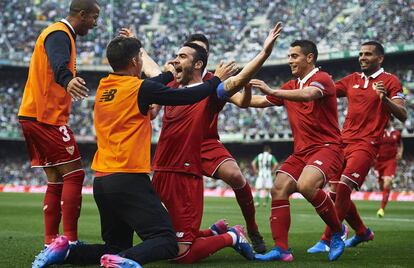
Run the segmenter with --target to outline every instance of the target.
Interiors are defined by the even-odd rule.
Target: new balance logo
[[[320,166],[324,163],[323,162],[319,160],[315,160],[314,163]]]
[[[357,173],[354,173],[350,175],[353,176],[355,178],[359,178],[360,176],[361,175]]]
[[[105,90],[100,99],[99,102],[107,102],[112,101],[115,97],[115,95],[117,91],[117,89],[108,89],[110,90]]]

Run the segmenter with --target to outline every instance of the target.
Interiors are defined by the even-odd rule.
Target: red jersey
[[[398,78],[395,75],[385,72],[382,68],[367,78],[363,73],[356,72],[345,77],[336,83],[336,87],[338,95],[343,95],[347,96],[348,102],[348,109],[342,132],[343,142],[348,143],[362,140],[374,144],[379,141],[389,119],[390,113],[377,94],[372,87],[374,82],[383,81],[386,89],[388,93],[388,97],[392,99],[399,98],[404,98],[402,90],[402,86]]]
[[[182,106],[165,106],[162,122],[162,128],[153,160],[153,170],[157,171],[180,172],[187,173],[202,177],[201,154],[201,144],[207,135],[212,118],[212,116],[215,112],[214,108],[218,106],[220,101],[215,92],[211,96],[195,104]]]
[[[400,131],[396,130],[385,130],[380,143],[377,159],[380,161],[391,159],[395,159],[398,152],[398,148],[401,142],[401,135]]]
[[[281,89],[286,90],[301,89],[310,86],[318,87],[323,95],[323,97],[309,102],[296,102],[287,100],[283,100],[270,95],[266,97],[271,103],[280,106],[285,106],[288,115],[288,119],[291,127],[294,140],[294,152],[297,153],[315,147],[315,145],[336,144],[341,144],[340,132],[338,127],[337,110],[337,102],[334,82],[329,74],[316,68],[301,80],[291,80],[283,85]]]

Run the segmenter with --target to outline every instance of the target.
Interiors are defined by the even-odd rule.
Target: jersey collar
[[[379,70],[372,74],[368,77],[362,72],[361,74],[361,78],[365,79],[364,80],[364,84],[363,88],[366,89],[368,87],[369,81],[370,79],[374,79],[378,77],[378,76],[384,72],[384,70],[385,69],[381,68]]]
[[[65,19],[61,19],[60,21],[68,26],[73,33],[74,34],[76,35],[76,33],[74,29],[70,23]]]
[[[315,67],[317,68],[315,68],[310,72],[302,79],[298,78],[298,82],[300,87],[300,89],[302,89],[304,84],[317,72],[319,71],[319,68]]]

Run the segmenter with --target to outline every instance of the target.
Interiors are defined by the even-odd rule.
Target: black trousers
[[[178,247],[174,230],[169,216],[166,210],[162,205],[160,199],[153,189],[148,174],[126,173],[117,173],[102,177],[95,178],[93,186],[94,196],[99,211],[101,223],[101,232],[102,238],[105,244],[85,245],[79,245],[70,250],[66,263],[81,265],[99,264],[101,256],[105,254],[116,254],[134,260],[142,265],[149,262],[165,259],[174,258],[178,252]],[[133,247],[133,237],[135,231],[143,242]]]

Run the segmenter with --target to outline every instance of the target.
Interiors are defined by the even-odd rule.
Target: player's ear
[[[200,60],[198,60],[195,64],[195,66],[194,64],[195,69],[202,69],[203,67],[203,62]]]

